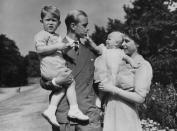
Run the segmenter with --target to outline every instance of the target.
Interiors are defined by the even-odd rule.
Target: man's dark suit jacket
[[[100,121],[100,111],[95,105],[95,96],[96,98],[95,92],[93,88],[93,83],[94,67],[94,63],[95,55],[86,45],[80,44],[79,46],[78,53],[77,53],[72,49],[71,49],[67,52],[66,53],[64,57],[66,60],[67,65],[72,71],[72,75],[73,75],[76,82],[76,95],[79,107],[82,111],[85,114],[89,116],[90,120],[90,122],[96,122]],[[69,108],[68,102],[66,97],[65,95],[58,106],[56,114],[58,122],[61,123],[68,123],[69,121],[67,117],[67,115]],[[41,80],[41,85],[44,89],[48,89],[47,90],[52,88],[51,82],[45,82]],[[65,37],[63,40],[64,43],[68,43],[68,41]]]

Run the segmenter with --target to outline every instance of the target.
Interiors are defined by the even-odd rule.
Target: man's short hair
[[[84,11],[80,10],[73,10],[69,12],[65,19],[65,23],[68,30],[70,28],[70,24],[73,23],[77,24],[79,22],[78,17],[79,15],[83,15],[83,16],[87,17],[87,15]]]

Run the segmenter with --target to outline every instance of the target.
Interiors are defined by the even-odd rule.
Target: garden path
[[[50,92],[46,91],[41,88],[39,84],[35,84],[28,89],[23,90],[23,88],[22,88],[20,93],[16,92],[18,93],[12,95],[6,99],[1,100],[0,103],[0,131],[47,131],[51,130],[51,127],[45,119],[41,116],[41,112],[47,107],[48,103],[48,97]],[[1,98],[1,93],[0,96]]]

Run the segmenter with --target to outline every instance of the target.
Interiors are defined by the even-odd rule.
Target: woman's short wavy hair
[[[138,27],[131,28],[126,32],[128,33],[124,33],[135,41],[135,43],[139,45],[141,40],[146,36],[146,32],[144,28],[140,26]]]

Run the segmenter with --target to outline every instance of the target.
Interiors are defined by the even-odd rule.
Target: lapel
[[[74,76],[74,77],[78,77],[77,76],[82,70],[87,63],[87,62],[89,58],[90,51],[85,45],[81,44],[80,43],[78,53],[75,52],[74,49],[71,49],[66,52],[66,55],[68,59],[65,60],[67,60],[73,64],[75,65],[71,67],[74,67],[72,68],[72,72]],[[64,44],[65,43],[68,43],[69,42],[66,37],[63,39]]]
[[[89,49],[82,44],[80,44],[78,58],[77,56],[76,63],[76,67],[74,71],[73,72],[75,77],[77,77],[78,74],[79,76],[79,74],[83,69],[86,65],[89,58]]]

